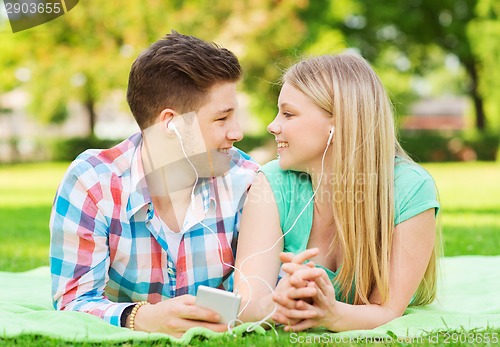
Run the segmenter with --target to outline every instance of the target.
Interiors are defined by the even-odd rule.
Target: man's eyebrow
[[[229,107],[222,109],[217,112],[219,114],[224,114],[233,112],[235,109],[235,107]]]

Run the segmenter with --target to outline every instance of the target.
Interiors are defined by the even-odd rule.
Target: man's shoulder
[[[70,170],[77,174],[82,174],[87,171],[94,171],[98,176],[104,174],[109,174],[111,173],[120,176],[130,170],[134,153],[138,147],[141,139],[140,134],[135,134],[129,138],[112,147],[107,149],[89,149],[80,154],[72,163],[70,167]]]
[[[245,194],[254,180],[260,167],[260,165],[256,162],[246,153],[234,147],[230,150],[231,156],[231,161],[229,170],[223,175],[216,178],[217,181],[223,182],[224,186],[229,185],[229,189],[234,193],[233,198],[236,199]]]
[[[125,175],[130,171],[134,154],[140,142],[140,134],[135,134],[129,138],[110,148],[104,149],[88,149],[80,154],[76,158],[71,164],[66,172],[67,176],[71,176],[88,181],[100,181],[102,177],[116,176],[121,177]]]
[[[250,155],[239,149],[235,147],[231,148],[232,153],[232,164],[230,169],[230,173],[240,173],[243,171],[254,175],[259,171],[260,166]]]

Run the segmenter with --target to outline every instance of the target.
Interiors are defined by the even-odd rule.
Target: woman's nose
[[[281,131],[281,127],[278,123],[276,119],[276,117],[267,127],[267,131],[270,133],[275,135],[280,133]]]

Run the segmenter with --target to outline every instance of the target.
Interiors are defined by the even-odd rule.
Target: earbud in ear
[[[333,137],[335,128],[334,127],[333,125],[330,130],[330,132],[329,137],[327,141],[327,145],[329,145]]]
[[[182,138],[174,122],[173,121],[169,121],[167,124],[167,127],[170,131],[174,132],[177,137],[178,137],[180,141]]]

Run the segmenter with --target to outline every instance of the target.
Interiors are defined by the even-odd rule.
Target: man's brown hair
[[[140,128],[143,129],[153,124],[155,119],[163,109],[170,108],[181,114],[198,110],[206,101],[209,89],[218,82],[234,82],[240,79],[242,70],[238,60],[232,52],[213,43],[207,42],[195,37],[185,35],[172,31],[140,54],[131,67],[127,93],[127,100],[130,108]]]

